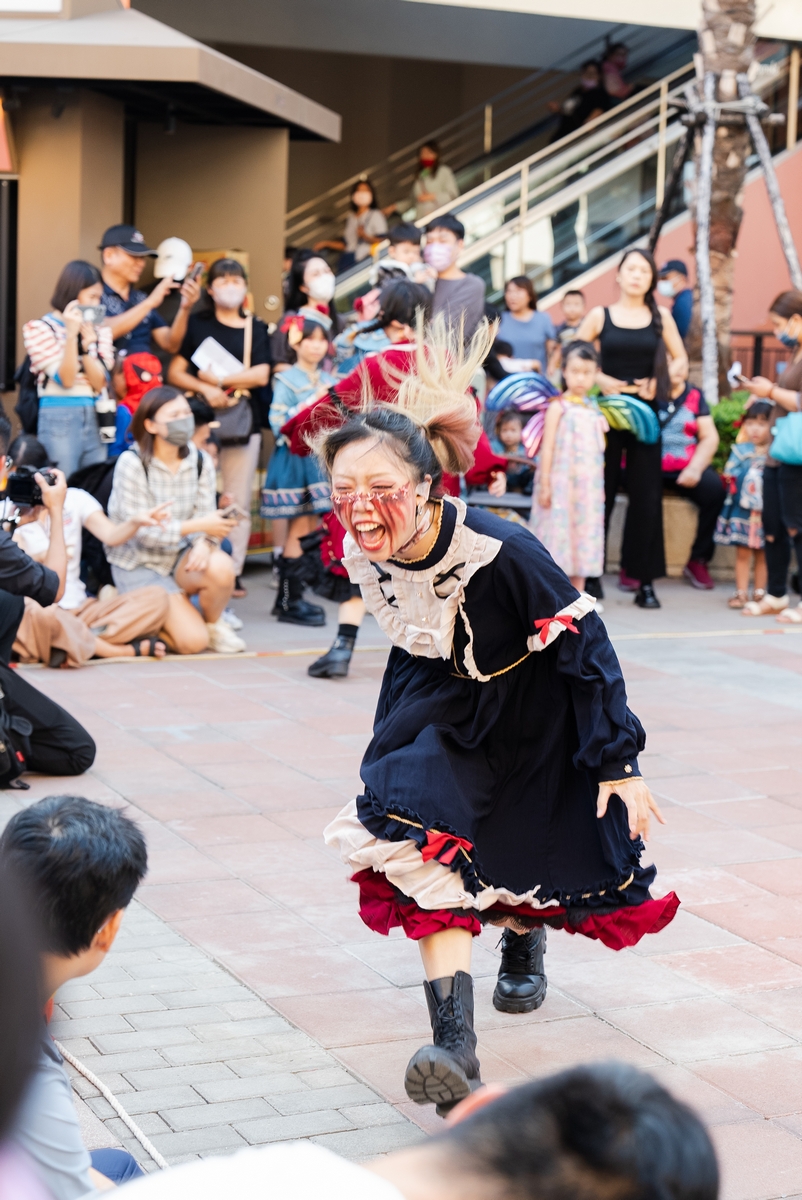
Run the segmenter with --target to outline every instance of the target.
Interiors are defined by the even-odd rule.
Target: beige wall
[[[530,73],[524,69],[399,58],[222,44],[216,48],[340,113],[343,119],[342,141],[338,144],[306,141],[290,142],[288,209],[297,206],[420,138]],[[395,197],[379,197],[384,203]]]
[[[18,304],[18,325],[47,311],[53,286],[63,265],[76,257],[98,263],[97,247],[104,229],[122,219],[123,168],[123,108],[118,102],[84,91],[67,94],[45,91],[29,93],[12,117],[19,161]],[[53,117],[54,101],[66,104],[60,116]]]
[[[281,264],[287,177],[288,137],[285,129],[226,127],[179,126],[174,134],[166,135],[161,125],[139,124],[137,152],[135,218],[148,243],[155,246],[166,236],[180,236],[198,250],[221,248],[245,250],[249,253],[251,284],[257,316],[274,321],[280,316],[280,308],[267,309],[264,302],[268,296],[281,296]]]

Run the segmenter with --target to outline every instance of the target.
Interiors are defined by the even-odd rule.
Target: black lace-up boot
[[[278,593],[273,611],[280,622],[311,626],[321,626],[325,624],[325,612],[323,608],[309,603],[303,599],[304,583],[304,567],[301,558],[287,558],[282,555],[279,569],[280,573]]]
[[[509,929],[505,929],[502,936],[502,955],[497,984],[493,996],[493,1004],[497,1010],[514,1013],[525,1013],[539,1008],[546,996],[547,982],[544,966],[544,956],[546,945],[546,929],[542,928],[519,935]]]
[[[346,624],[340,624],[337,636],[328,652],[313,663],[308,668],[308,674],[313,677],[322,678],[335,678],[347,676],[358,630],[357,626]]]
[[[404,1083],[407,1094],[417,1104],[434,1103],[438,1115],[445,1116],[456,1104],[481,1085],[479,1062],[475,1052],[477,1039],[473,1028],[474,1014],[473,980],[469,974],[459,971],[454,976],[423,982],[433,1033],[433,1045],[422,1047],[409,1062]]]

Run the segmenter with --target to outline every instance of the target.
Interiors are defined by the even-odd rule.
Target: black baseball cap
[[[142,234],[134,225],[120,224],[108,228],[103,235],[99,248],[119,247],[133,256],[157,256],[157,251],[146,245]]]
[[[675,271],[688,278],[688,269],[686,265],[682,260],[674,259],[667,262],[661,267],[659,272],[660,276],[664,276],[670,272]]]

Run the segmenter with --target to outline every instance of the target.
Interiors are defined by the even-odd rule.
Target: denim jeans
[[[143,1176],[144,1173],[131,1155],[127,1152],[119,1149],[108,1148],[92,1151],[90,1155],[93,1168],[118,1185],[127,1181]]]
[[[37,430],[37,437],[47,450],[51,463],[61,469],[68,479],[78,469],[103,462],[107,459],[107,451],[100,438],[93,404],[79,405],[61,405],[40,407]]]

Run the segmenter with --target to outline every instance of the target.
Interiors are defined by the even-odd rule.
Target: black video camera
[[[20,465],[13,473],[8,476],[5,497],[20,508],[28,508],[43,505],[42,489],[34,477],[39,472],[50,487],[56,483],[56,477],[53,473],[27,465]]]

